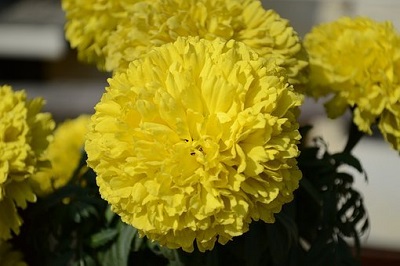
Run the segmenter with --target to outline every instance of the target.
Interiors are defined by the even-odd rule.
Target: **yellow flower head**
[[[145,56],[132,62],[126,72],[115,74],[100,102],[96,105],[85,147],[88,155],[88,163],[96,172],[101,195],[111,204],[113,210],[121,216],[122,220],[136,227],[142,234],[170,248],[182,248],[186,251],[193,251],[195,241],[200,251],[211,250],[216,241],[223,244],[247,231],[251,220],[262,220],[269,223],[274,222],[274,214],[280,211],[283,204],[290,201],[301,177],[297,164],[299,134],[297,116],[302,99],[287,82],[286,72],[272,61],[265,60],[242,43],[217,39],[212,41],[190,37],[155,48]]]
[[[24,91],[18,91],[14,92],[10,86],[0,86],[0,212],[1,216],[0,223],[0,239],[7,239],[11,238],[11,231],[18,234],[22,221],[17,211],[17,208],[25,208],[28,202],[35,202],[36,196],[32,187],[32,176],[39,168],[47,166],[42,157],[42,153],[47,147],[51,133],[54,127],[54,123],[49,113],[40,113],[43,104],[43,100],[38,98],[31,100],[26,100],[26,95]]]
[[[27,265],[23,260],[23,255],[21,252],[13,250],[12,246],[8,243],[0,240],[0,266],[27,266]]]
[[[277,63],[288,70],[289,81],[294,84],[306,82],[304,72],[307,65],[307,57],[297,34],[286,19],[282,19],[274,10],[264,10],[259,0],[132,0],[85,0],[62,0],[63,8],[66,14],[66,36],[73,48],[77,48],[79,59],[91,63],[96,63],[99,69],[110,71],[124,71],[128,66],[129,62],[156,46],[175,41],[180,36],[197,36],[211,40],[218,37],[227,40],[233,39],[244,42],[262,56],[274,55],[281,60]]]
[[[104,63],[105,57],[103,49],[108,40],[108,36],[116,29],[120,19],[128,16],[129,7],[140,0],[62,0],[62,7],[65,12],[66,20],[65,31],[66,37],[69,41],[72,48],[76,48],[78,52],[78,58],[83,61],[97,64],[99,69],[104,69]]]
[[[384,136],[396,149],[400,150],[400,104],[399,100],[400,94],[400,36],[395,30],[390,22],[384,22],[380,23],[364,17],[352,18],[344,17],[334,22],[323,24],[314,28],[305,38],[305,46],[310,58],[310,86],[308,94],[317,97],[333,94],[333,97],[326,104],[326,109],[330,117],[334,118],[343,114],[347,107],[354,109],[354,121],[362,132],[371,133],[371,125],[379,121],[379,126]]]
[[[52,167],[36,173],[33,177],[38,186],[37,190],[39,195],[45,195],[50,193],[55,189],[59,188],[65,185],[71,178],[79,163],[81,157],[85,139],[85,135],[87,132],[90,116],[86,115],[82,115],[77,118],[70,120],[64,122],[58,126],[54,133],[54,139],[49,145],[44,155],[51,163]]]
[[[273,55],[279,58],[278,64],[287,68],[291,83],[304,83],[304,77],[301,73],[307,65],[306,56],[298,36],[287,20],[283,19],[273,10],[265,10],[259,0],[155,0],[143,2],[133,6],[131,15],[121,20],[120,25],[111,35],[105,48],[106,56],[106,69],[110,71],[126,69],[130,61],[156,46],[175,41],[180,36],[198,36],[205,39],[212,40],[218,37],[227,40],[234,40],[244,42],[260,55],[265,57]]]

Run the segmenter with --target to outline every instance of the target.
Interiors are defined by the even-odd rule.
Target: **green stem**
[[[356,126],[352,120],[350,127],[348,140],[344,149],[344,152],[350,153],[352,150],[364,135],[364,132],[362,132],[359,130],[357,124]]]

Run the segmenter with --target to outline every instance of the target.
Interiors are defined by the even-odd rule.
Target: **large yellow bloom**
[[[371,133],[371,125],[379,121],[379,127],[385,137],[396,149],[400,151],[400,84],[399,80],[400,74],[400,36],[395,30],[390,22],[384,22],[380,23],[364,17],[352,18],[344,17],[334,22],[323,24],[313,29],[305,38],[305,45],[310,57],[310,87],[309,94],[315,97],[331,94],[334,96],[325,104],[328,115],[333,118],[342,115],[348,106],[354,109],[354,121],[362,132]]]
[[[51,133],[54,127],[54,123],[49,113],[40,113],[43,104],[43,100],[38,98],[31,100],[26,100],[26,95],[24,91],[18,91],[14,92],[10,86],[1,86],[0,89],[0,215],[0,240],[12,238],[11,231],[18,235],[22,221],[18,213],[17,208],[25,208],[28,202],[35,202],[36,196],[32,187],[32,176],[39,168],[47,166],[42,157],[42,153],[47,147]]]
[[[103,49],[107,42],[110,34],[115,31],[121,19],[129,15],[128,11],[131,5],[141,0],[62,0],[62,6],[66,16],[65,34],[72,48],[76,48],[78,52],[78,58],[83,61],[97,64],[98,68],[104,69],[104,63],[105,57]]]
[[[307,65],[306,56],[298,36],[287,20],[283,19],[273,10],[265,10],[259,0],[155,0],[143,2],[133,6],[132,14],[125,19],[121,19],[120,26],[111,35],[105,49],[106,53],[106,70],[124,70],[132,60],[156,46],[175,41],[180,36],[198,36],[205,39],[212,40],[218,37],[228,40],[232,39],[243,42],[262,56],[274,55],[280,59],[278,63],[287,69],[291,83],[304,83],[303,71]]]
[[[260,219],[269,223],[274,222],[274,214],[280,211],[283,204],[290,201],[301,177],[296,158],[299,153],[297,146],[300,136],[297,122],[298,108],[303,98],[294,92],[292,86],[288,85],[284,70],[271,61],[263,59],[242,43],[217,39],[213,41],[196,38],[179,38],[176,42],[155,48],[146,56],[132,62],[126,72],[119,73],[109,80],[109,87],[95,108],[85,147],[88,155],[88,163],[96,172],[101,195],[111,204],[113,210],[120,215],[124,221],[134,226],[144,235],[170,248],[182,248],[186,251],[192,251],[195,240],[200,251],[212,249],[216,240],[223,244],[231,239],[246,232],[251,221]]]
[[[37,184],[37,190],[39,195],[45,195],[50,193],[55,189],[62,187],[70,180],[79,163],[81,157],[85,139],[85,135],[87,132],[90,116],[86,115],[82,115],[77,118],[65,121],[58,126],[54,133],[54,138],[45,152],[45,156],[50,162],[52,167],[36,173],[33,177]]]
[[[13,250],[13,247],[8,243],[0,240],[0,266],[27,266],[27,265],[23,260],[23,255],[21,252]]]

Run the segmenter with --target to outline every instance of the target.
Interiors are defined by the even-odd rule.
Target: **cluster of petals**
[[[390,22],[377,22],[368,18],[360,17],[352,18],[344,17],[334,22],[322,24],[316,27],[305,37],[304,44],[309,55],[310,63],[310,85],[307,93],[317,98],[323,96],[331,95],[325,106],[329,116],[333,118],[340,116],[350,107],[353,111],[353,121],[361,131],[372,134],[371,126],[377,124],[386,140],[396,149],[400,151],[400,36]]]
[[[58,125],[53,135],[53,140],[44,153],[44,157],[51,163],[51,168],[46,168],[39,171],[32,177],[35,181],[37,194],[40,196],[48,195],[56,189],[65,186],[72,177],[79,164],[82,154],[85,139],[90,119],[90,115],[82,115],[76,118],[67,120]]]
[[[12,232],[18,235],[22,220],[18,213],[18,208],[26,208],[28,202],[34,202],[36,199],[32,177],[39,168],[45,168],[49,166],[48,162],[42,156],[49,143],[54,126],[54,122],[49,113],[42,113],[43,100],[39,98],[28,100],[24,91],[13,91],[11,86],[0,86],[0,192],[0,241],[12,238]]]
[[[85,146],[89,166],[95,170],[101,195],[111,204],[113,210],[121,216],[122,220],[138,229],[140,233],[170,248],[181,248],[186,251],[192,251],[195,244],[201,252],[212,249],[216,241],[223,244],[247,231],[252,220],[262,220],[269,223],[274,222],[274,214],[281,210],[282,205],[292,200],[294,191],[298,186],[301,173],[297,166],[298,144],[300,137],[297,119],[302,98],[287,81],[286,70],[276,65],[275,60],[267,60],[240,42],[217,39],[211,41],[193,37],[188,37],[157,47],[141,58],[132,62],[126,71],[115,74],[100,101],[95,108]]]
[[[103,49],[107,42],[110,34],[117,29],[120,19],[129,16],[130,7],[141,0],[62,0],[62,7],[65,12],[66,19],[65,30],[66,37],[70,43],[71,47],[77,49],[79,59],[85,62],[96,64],[98,68],[104,70],[105,55]]]
[[[19,251],[14,250],[11,244],[7,242],[0,240],[0,266],[27,266],[27,262],[26,264],[23,259],[23,254]]]
[[[73,47],[77,47],[80,54],[86,57],[86,61],[97,61],[101,68],[111,72],[122,71],[127,68],[130,62],[155,47],[167,43],[175,41],[178,37],[191,36],[197,36],[210,40],[217,38],[240,41],[246,44],[262,56],[268,57],[272,55],[278,58],[277,63],[287,69],[291,84],[305,83],[306,78],[305,72],[307,64],[307,57],[297,34],[286,19],[281,18],[274,10],[265,10],[259,0],[169,0],[135,1],[128,5],[126,0],[115,0],[111,1],[97,0],[84,1],[74,0],[63,0],[67,16],[66,34]]]

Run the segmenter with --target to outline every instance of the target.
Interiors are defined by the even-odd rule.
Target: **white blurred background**
[[[10,84],[16,89],[26,89],[30,97],[41,96],[47,100],[46,110],[52,112],[57,120],[74,117],[82,113],[92,113],[95,105],[103,92],[108,74],[99,72],[93,67],[77,62],[75,51],[71,51],[63,35],[64,16],[61,7],[60,0],[0,0],[0,84]],[[365,196],[365,202],[369,211],[371,223],[371,229],[363,244],[374,248],[400,251],[400,205],[400,166],[400,156],[378,135],[364,138],[354,151],[355,155],[360,159],[368,174],[370,181],[357,180],[357,186]],[[379,20],[391,20],[398,29],[400,29],[400,0],[263,0],[265,8],[273,8],[283,17],[289,20],[302,37],[316,24],[334,20],[344,15],[350,16],[363,15]],[[346,141],[348,116],[335,121],[326,119],[321,105],[312,100],[307,100],[303,109],[302,122],[314,124],[313,136],[323,136],[327,141],[331,151],[340,151]]]

